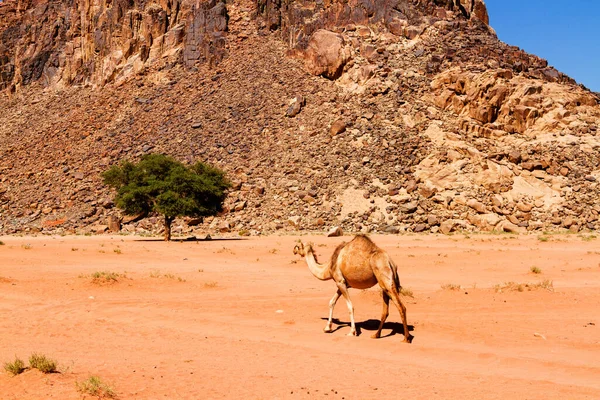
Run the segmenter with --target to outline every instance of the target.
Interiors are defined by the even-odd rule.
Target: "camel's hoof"
[[[412,341],[414,337],[415,336],[409,335],[407,338],[406,335],[403,342],[408,343],[412,343]]]
[[[331,327],[325,327],[323,330],[324,333],[331,333],[333,331]]]
[[[357,331],[351,331],[351,332],[346,335],[348,336],[358,336],[358,335]]]
[[[376,333],[372,335],[371,338],[376,339],[380,338],[380,334],[378,333]]]

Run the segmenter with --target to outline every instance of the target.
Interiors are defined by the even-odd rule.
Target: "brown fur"
[[[346,246],[347,242],[342,242],[341,244],[337,246],[332,255],[330,259],[330,266],[335,265],[337,259],[341,250]]]

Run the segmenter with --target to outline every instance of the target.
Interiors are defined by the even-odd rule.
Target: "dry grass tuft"
[[[57,365],[56,361],[48,358],[45,355],[34,353],[30,356],[29,361],[30,367],[37,369],[45,374],[57,372]]]
[[[461,285],[456,284],[452,284],[448,283],[449,284],[445,284],[441,285],[441,289],[446,290],[457,291],[461,290]]]
[[[162,274],[161,274],[159,270],[155,270],[150,273],[150,277],[153,278],[164,278],[176,280],[180,282],[186,282],[186,280],[185,279],[170,273]]]
[[[15,360],[11,362],[6,362],[4,365],[4,369],[8,372],[13,376],[18,375],[25,371],[26,369],[25,365],[23,361],[17,357],[15,357]]]
[[[553,284],[552,280],[546,280],[536,283],[525,283],[507,282],[503,284],[499,284],[494,287],[495,291],[499,293],[506,291],[515,291],[522,292],[526,291],[539,290],[541,289],[550,291],[554,291]]]
[[[127,277],[123,274],[119,274],[115,272],[103,271],[98,271],[91,274],[92,283],[97,284],[112,284],[118,282],[120,278],[124,278]]]
[[[112,387],[102,381],[99,377],[95,376],[90,376],[88,379],[82,382],[76,382],[77,390],[81,393],[85,395],[90,395],[99,398],[116,398],[116,394]]]

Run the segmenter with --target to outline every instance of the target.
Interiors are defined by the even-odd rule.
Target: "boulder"
[[[396,234],[400,233],[400,228],[396,226],[390,225],[391,226],[387,226],[384,230],[385,233],[392,234]]]
[[[340,119],[337,119],[331,126],[329,131],[331,136],[335,136],[342,133],[346,131],[346,125],[344,121]]]
[[[97,234],[101,234],[105,232],[109,229],[108,225],[94,225],[91,230],[95,233]]]
[[[303,96],[299,95],[301,96],[296,96],[290,103],[286,112],[286,116],[289,117],[294,117],[298,114],[299,114],[302,108],[305,104],[305,100]]]
[[[403,204],[398,205],[398,209],[401,213],[406,214],[411,214],[415,212],[417,210],[418,206],[417,202],[414,201]]]
[[[452,232],[456,227],[458,225],[456,221],[454,220],[446,220],[441,223],[439,227],[439,231],[444,234],[448,234]]]
[[[111,232],[119,232],[121,229],[121,220],[117,215],[112,215],[108,217],[108,230]]]
[[[309,41],[308,46],[304,54],[305,62],[305,67],[309,73],[334,80],[340,77],[346,64],[350,57],[350,51],[347,47],[344,38],[339,34],[324,29],[320,29],[313,33]]]
[[[524,233],[527,231],[525,227],[519,227],[519,226],[508,221],[501,221],[497,226],[497,230],[510,233],[515,233],[519,234]]]
[[[217,230],[222,233],[225,233],[230,232],[231,228],[231,225],[229,221],[225,220],[221,221],[217,224]]]
[[[417,233],[425,231],[427,229],[427,225],[422,223],[418,224],[416,224],[413,229],[413,231]]]
[[[484,205],[480,202],[474,199],[470,199],[467,201],[467,205],[471,208],[478,212],[478,213],[483,214],[487,212],[487,211]]]
[[[299,216],[290,216],[287,221],[289,225],[295,228],[298,228],[300,225],[301,217]]]
[[[326,236],[329,237],[336,237],[343,236],[343,230],[338,226],[334,226],[336,227],[333,227],[328,231]]]

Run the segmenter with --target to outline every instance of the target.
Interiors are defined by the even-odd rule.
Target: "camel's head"
[[[299,255],[303,257],[306,255],[306,251],[304,245],[301,241],[297,241],[299,242],[295,245],[293,252],[295,255]]]

